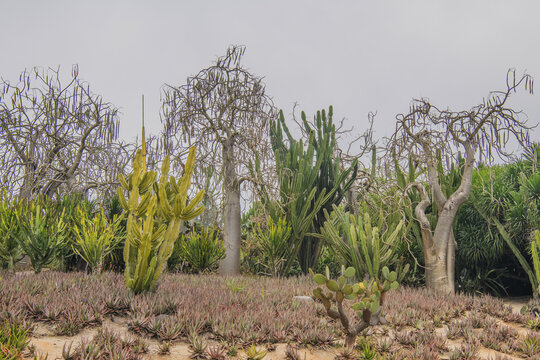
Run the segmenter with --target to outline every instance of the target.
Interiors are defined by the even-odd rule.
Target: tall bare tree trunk
[[[240,274],[240,257],[241,235],[241,222],[240,191],[239,180],[235,170],[234,147],[234,139],[228,139],[222,144],[223,158],[223,169],[224,213],[224,234],[225,258],[220,262],[219,271],[220,275],[236,275]]]

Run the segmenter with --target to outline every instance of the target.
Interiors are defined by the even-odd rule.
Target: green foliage
[[[325,111],[317,112],[316,123],[316,129],[312,129],[306,120],[306,116],[302,112],[302,117],[305,129],[309,136],[305,147],[302,139],[297,141],[291,134],[286,124],[282,110],[278,121],[271,121],[270,127],[271,141],[276,161],[276,166],[279,188],[279,200],[272,199],[264,186],[259,185],[257,189],[260,198],[267,212],[276,223],[283,215],[291,228],[291,233],[289,241],[290,255],[285,262],[283,273],[288,273],[297,257],[304,272],[315,264],[321,249],[320,239],[310,234],[317,233],[323,222],[324,209],[330,209],[333,204],[339,204],[345,193],[351,186],[357,173],[357,164],[355,160],[351,167],[345,170],[341,170],[339,162],[333,152],[335,148],[335,127],[332,122],[332,110],[331,106],[327,117]],[[260,164],[257,160],[251,169],[252,175],[261,178]]]
[[[353,279],[358,276],[354,267],[342,268],[342,273],[337,280],[331,279],[328,267],[325,274],[314,274],[313,279],[319,286],[313,290],[314,296],[321,301],[328,315],[335,320],[340,320],[347,335],[346,344],[349,348],[354,344],[354,340],[359,332],[371,325],[372,320],[372,316],[379,313],[379,311],[384,302],[386,292],[397,289],[399,285],[398,278],[400,277],[396,271],[390,271],[388,267],[384,266],[381,269],[378,277],[368,277],[362,282],[352,283]],[[345,310],[344,312],[343,305],[345,300],[349,300],[354,303],[350,306],[357,314],[357,318],[360,319],[360,323],[355,325],[351,324]],[[371,263],[376,263],[375,258],[371,258]],[[333,309],[333,305],[336,305],[337,311]]]
[[[199,215],[203,210],[202,206],[197,207],[204,194],[200,192],[188,203],[187,194],[189,189],[195,161],[195,148],[191,148],[186,162],[184,175],[178,180],[168,175],[169,169],[169,157],[165,158],[161,168],[161,177],[157,182],[157,173],[153,171],[146,171],[146,155],[144,145],[142,150],[138,150],[133,161],[133,170],[127,181],[122,174],[119,178],[121,186],[117,191],[120,204],[128,213],[126,241],[124,246],[125,276],[125,285],[136,293],[155,290],[157,283],[172,252],[174,243],[177,240],[182,223]],[[127,199],[123,191],[128,193]]]
[[[400,262],[399,255],[395,250],[399,242],[403,224],[402,220],[386,223],[389,218],[380,214],[378,223],[374,223],[367,212],[362,216],[356,216],[343,211],[340,207],[334,206],[332,213],[326,215],[328,220],[321,229],[321,236],[327,243],[329,250],[342,265],[353,267],[359,279],[367,276],[373,279],[380,279],[381,268],[397,266]],[[408,263],[400,272],[401,277],[407,273],[409,266]]]
[[[48,211],[51,211],[51,216],[60,216],[63,212],[63,221],[65,224],[65,237],[70,240],[75,238],[75,228],[79,223],[80,217],[79,212],[83,211],[87,216],[91,216],[99,210],[98,204],[95,201],[89,200],[80,195],[72,194],[67,194],[52,201]],[[72,246],[65,246],[58,255],[56,264],[58,268],[64,271],[72,270],[76,268],[79,269],[85,264],[83,259],[80,258],[73,250]]]
[[[264,266],[266,267],[272,276],[285,276],[284,270],[286,262],[290,255],[289,241],[292,230],[291,226],[287,224],[285,217],[280,217],[277,222],[274,222],[272,218],[268,216],[265,228],[258,224],[254,234],[258,241],[258,244],[262,252]]]
[[[267,350],[263,348],[259,348],[255,345],[252,345],[245,349],[245,353],[247,360],[260,360],[264,359],[267,354]]]
[[[101,273],[103,268],[105,258],[111,254],[118,246],[122,239],[118,232],[122,220],[122,216],[116,217],[111,221],[108,220],[103,210],[99,212],[92,217],[88,216],[85,211],[78,209],[79,220],[74,229],[75,235],[72,245],[73,251],[81,257],[87,264],[92,272]]]
[[[526,150],[526,154],[523,160],[503,166],[486,167],[481,166],[474,173],[470,204],[457,214],[461,229],[455,235],[461,242],[456,255],[459,262],[474,266],[473,271],[484,274],[485,269],[500,267],[508,268],[506,272],[515,274],[506,282],[507,286],[515,287],[518,283],[522,287],[515,279],[528,279],[532,289],[533,295],[538,296],[538,280],[529,261],[523,255],[528,252],[534,230],[540,225],[539,219],[540,209],[540,170],[537,165],[540,158],[540,148],[537,144]],[[475,251],[475,258],[470,259],[462,255],[472,247]]]
[[[36,273],[40,272],[44,266],[50,265],[53,261],[57,259],[63,250],[68,244],[66,233],[66,225],[64,221],[64,211],[58,215],[54,212],[50,203],[35,200],[26,204],[26,216],[21,221],[22,230],[20,240],[20,245],[24,252],[30,259],[33,268]]]
[[[537,288],[537,293],[540,294],[540,238],[540,231],[536,230],[534,233],[534,238],[532,242],[531,240],[531,256],[533,263],[535,277]]]
[[[206,227],[198,231],[194,228],[187,234],[183,235],[179,243],[179,258],[188,264],[193,272],[197,273],[212,270],[225,255],[225,250],[223,242],[221,238],[219,229],[212,227]]]
[[[29,330],[20,324],[8,322],[5,322],[0,325],[0,359],[13,360],[21,358],[21,354],[22,352],[30,342],[29,335]]]
[[[20,235],[20,222],[22,218],[21,213],[23,208],[17,199],[9,200],[6,193],[2,192],[0,195],[0,267],[11,271],[15,271],[15,264],[23,258],[24,254],[22,248],[20,247],[18,239]]]

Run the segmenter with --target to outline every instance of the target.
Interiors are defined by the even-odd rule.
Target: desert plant
[[[286,221],[285,217],[280,217],[277,222],[274,222],[270,215],[267,219],[266,227],[262,228],[259,223],[255,231],[255,236],[258,240],[258,244],[264,257],[264,264],[272,276],[278,276],[285,275],[283,272],[284,266],[290,255],[289,239],[292,231],[291,226]]]
[[[266,356],[267,352],[267,350],[263,348],[259,348],[254,345],[252,345],[246,349],[244,351],[247,358],[247,360],[261,360]]]
[[[146,152],[143,128],[143,149],[138,150],[133,161],[133,170],[127,181],[122,174],[118,177],[121,185],[117,191],[120,203],[128,213],[126,242],[124,247],[125,275],[125,285],[136,293],[155,290],[157,283],[172,252],[174,243],[178,237],[182,223],[199,215],[203,210],[202,206],[197,207],[205,192],[200,191],[188,204],[187,195],[191,182],[195,159],[195,147],[191,148],[186,162],[184,175],[177,181],[173,176],[169,177],[169,156],[164,159],[161,169],[161,176],[158,182],[156,172],[146,170]],[[124,191],[128,193],[127,200]]]
[[[381,270],[385,267],[395,266],[398,262],[397,254],[394,250],[398,241],[403,222],[399,221],[389,224],[383,224],[386,216],[380,215],[378,224],[373,225],[369,214],[355,216],[344,211],[335,205],[331,214],[326,213],[327,221],[321,229],[321,235],[326,241],[330,251],[339,262],[345,266],[354,267],[356,276],[360,279],[366,276],[372,279],[379,279],[381,275]],[[399,272],[400,280],[408,270],[408,264]]]
[[[20,223],[22,206],[16,198],[11,200],[9,200],[5,191],[0,194],[0,267],[13,271],[15,270],[15,264],[23,258],[24,254],[22,249],[19,244],[18,239],[20,235]]]
[[[179,243],[179,258],[186,262],[194,272],[201,272],[212,269],[225,255],[225,251],[223,242],[221,238],[219,229],[212,227],[207,227],[198,231],[194,228],[187,234],[182,236],[182,238]]]
[[[29,343],[29,330],[22,325],[9,322],[5,322],[0,325],[0,359],[13,359],[13,360],[21,358],[21,353]]]
[[[531,255],[533,262],[534,273],[537,286],[537,290],[536,298],[540,293],[540,253],[539,255],[540,249],[540,230],[535,230],[533,239],[531,242]]]
[[[381,271],[381,278],[373,278],[352,284],[348,283],[355,277],[356,272],[354,267],[350,267],[346,269],[342,268],[342,273],[337,280],[330,279],[330,274],[328,268],[325,275],[319,274],[314,274],[313,279],[319,285],[325,285],[329,291],[325,292],[320,286],[313,290],[314,296],[322,302],[328,316],[333,319],[340,321],[346,335],[345,346],[350,349],[354,347],[357,335],[369,326],[381,322],[379,317],[372,317],[372,315],[377,314],[382,304],[383,305],[386,292],[392,289],[397,289],[398,285],[398,274],[394,271],[389,271],[388,267],[384,266]],[[352,324],[350,319],[343,306],[344,300],[351,300],[356,302],[350,307],[356,311],[359,319],[358,324]],[[333,304],[337,306],[337,310],[333,308]]]
[[[21,221],[22,231],[19,243],[24,252],[29,258],[35,272],[39,273],[43,267],[52,263],[67,245],[65,230],[66,226],[63,220],[64,212],[57,216],[51,210],[50,205],[36,201],[27,203],[27,216]]]
[[[87,264],[93,273],[101,273],[105,258],[111,254],[122,240],[117,234],[122,220],[122,216],[116,217],[111,221],[109,221],[102,210],[96,214],[91,218],[79,208],[77,212],[79,221],[74,228],[75,237],[72,244],[73,251],[81,257]]]

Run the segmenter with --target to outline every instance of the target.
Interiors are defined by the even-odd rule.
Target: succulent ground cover
[[[103,358],[139,359],[151,357],[225,359],[229,358],[302,359],[306,356],[315,359],[428,359],[523,358],[540,359],[540,334],[535,316],[517,314],[499,299],[487,296],[470,297],[462,295],[439,297],[421,289],[400,288],[387,294],[383,313],[389,324],[370,327],[359,336],[352,353],[342,349],[344,335],[339,324],[326,318],[323,304],[294,300],[293,296],[310,294],[313,288],[312,279],[307,277],[282,279],[254,277],[225,278],[211,275],[193,275],[165,274],[156,292],[135,295],[125,288],[122,275],[111,273],[89,275],[82,273],[61,273],[49,271],[39,274],[3,274],[0,296],[0,322],[9,334],[5,324],[19,325],[17,344],[26,344],[25,335],[31,342],[22,353],[31,358],[33,349],[37,358],[46,350],[39,347],[44,338],[59,339],[64,351],[57,355],[66,359]]]

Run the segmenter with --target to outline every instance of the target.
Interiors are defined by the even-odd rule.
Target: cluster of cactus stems
[[[371,325],[382,323],[382,317],[378,316],[387,291],[398,289],[397,274],[395,271],[390,271],[386,266],[382,268],[382,280],[371,279],[351,284],[352,279],[354,279],[356,272],[354,268],[350,267],[346,269],[342,268],[342,274],[338,277],[337,281],[330,278],[330,271],[326,266],[326,274],[314,274],[313,279],[319,285],[324,285],[328,291],[326,291],[320,286],[313,290],[314,296],[322,302],[328,316],[333,319],[340,321],[346,335],[345,344],[346,348],[353,348],[358,334]],[[356,324],[352,324],[349,316],[343,306],[344,300],[349,300],[354,301],[351,308],[356,311],[360,321]],[[336,308],[332,307],[334,303]]]
[[[169,156],[164,159],[161,169],[161,176],[158,182],[156,172],[146,170],[146,152],[144,138],[142,149],[138,150],[133,161],[133,170],[127,180],[121,173],[119,180],[121,186],[117,190],[120,203],[128,213],[126,241],[124,250],[125,272],[125,285],[136,293],[155,290],[159,279],[173,250],[174,243],[178,238],[183,222],[191,219],[202,213],[204,207],[197,206],[204,196],[204,191],[201,191],[188,203],[188,192],[194,167],[195,157],[195,147],[191,148],[187,159],[183,176],[177,181],[173,176],[169,176]],[[123,194],[127,191],[127,197]]]

